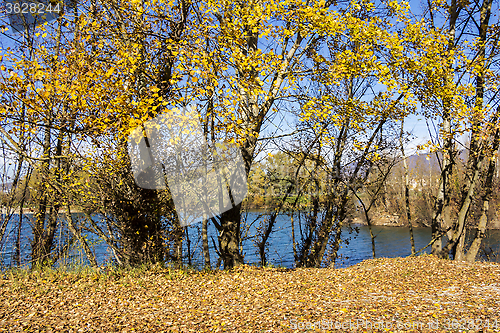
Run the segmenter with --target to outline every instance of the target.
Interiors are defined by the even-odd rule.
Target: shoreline
[[[23,214],[34,214],[35,212],[35,208],[23,208]],[[1,207],[0,212],[0,214],[6,214],[10,213],[8,209],[4,207]],[[80,209],[73,209],[72,208],[71,213],[82,213],[84,212]],[[20,209],[19,208],[15,208],[11,213],[19,215],[18,214],[20,213]],[[66,213],[66,211],[65,209],[61,209],[60,211],[59,209],[59,214]]]

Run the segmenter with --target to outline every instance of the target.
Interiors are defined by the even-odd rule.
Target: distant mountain
[[[11,190],[12,188],[13,183],[11,182],[6,183],[0,184],[0,191],[5,192],[7,192]]]
[[[438,152],[439,153],[425,153],[412,155],[408,157],[408,168],[413,169],[418,168],[420,165],[425,170],[429,170],[429,166],[434,170],[440,170],[440,163],[442,163],[442,153]],[[464,149],[458,152],[458,157],[463,163],[467,161],[468,155],[468,151]],[[439,156],[439,161],[438,159]]]

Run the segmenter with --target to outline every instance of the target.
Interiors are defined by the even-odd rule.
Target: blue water
[[[344,267],[356,264],[366,259],[372,258],[371,240],[368,227],[361,225],[353,225],[342,228],[342,244],[334,267]],[[291,268],[295,266],[294,259],[290,216],[286,215],[279,215],[276,220],[274,230],[268,242],[267,259],[269,264]],[[411,254],[410,237],[408,228],[379,226],[373,226],[372,229],[375,236],[376,257],[403,257]],[[267,215],[257,212],[247,212],[243,217],[242,229],[243,235],[242,249],[246,263],[255,264],[260,262],[257,246],[255,244],[255,235],[260,223]],[[17,231],[18,216],[14,216],[7,229],[6,236],[1,252],[0,263],[3,263],[3,268],[13,265],[12,257]],[[191,255],[191,264],[201,268],[203,264],[203,258],[201,238],[201,222],[188,227]],[[95,235],[86,232],[86,236],[99,264],[113,263],[113,256],[108,246]],[[33,215],[24,215],[24,221],[21,240],[21,264],[29,265],[30,244],[32,237],[29,225]],[[59,265],[70,264],[85,264],[87,260],[77,241],[69,254],[60,258]],[[485,248],[495,253],[500,252],[500,230],[488,230],[486,239],[482,241]],[[417,251],[426,246],[431,240],[431,228],[414,228],[415,247]],[[213,247],[212,238],[217,245],[217,231],[210,222],[208,231],[212,266],[214,267],[217,261],[217,255]],[[65,230],[58,230],[55,241],[56,247],[60,247],[69,236],[69,232]],[[298,219],[295,215],[295,233],[298,241],[299,234]],[[82,218],[81,214],[73,214],[74,220]],[[187,256],[187,242],[184,241],[184,254]],[[99,216],[94,216],[95,221],[100,221]],[[429,253],[431,249],[427,248],[423,253]],[[498,261],[498,256],[492,260]],[[188,259],[183,260],[188,264]]]

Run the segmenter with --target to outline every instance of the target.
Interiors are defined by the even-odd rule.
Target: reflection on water
[[[342,244],[335,267],[344,267],[356,264],[372,257],[371,241],[368,227],[361,225],[352,225],[352,228],[344,227],[342,233]],[[291,221],[289,215],[281,215],[277,217],[274,230],[269,239],[267,257],[269,264],[293,268],[294,264],[291,225]],[[410,237],[408,228],[379,226],[372,226],[375,237],[376,251],[377,257],[403,257],[411,254]],[[261,220],[266,217],[262,213],[250,212],[245,215],[245,220],[249,226],[248,231],[244,230],[243,252],[245,256],[245,262],[250,264],[259,262],[258,250],[254,243],[254,236]],[[490,260],[500,262],[499,258],[496,254],[500,253],[500,230],[488,230],[483,243],[482,260]],[[201,241],[201,222],[188,227],[193,265],[201,267],[203,262],[203,257]],[[7,240],[2,250],[2,259],[4,267],[12,265],[12,256],[17,233],[18,217],[14,216],[7,229],[6,235]],[[87,238],[91,244],[99,264],[107,263],[113,261],[112,253],[106,244],[98,239],[97,236],[88,234]],[[21,253],[22,263],[27,264],[29,260],[30,244],[32,238],[31,231],[27,224],[32,215],[25,215],[26,220],[21,233]],[[431,228],[414,228],[415,247],[417,251],[428,245],[431,239]],[[208,229],[212,266],[217,262],[217,257],[212,244],[212,238],[217,244],[217,233],[214,225],[210,224]],[[80,249],[75,247],[63,260],[70,262],[85,263],[85,257]],[[64,244],[63,240],[70,236],[67,230],[58,232],[55,240],[55,244]],[[469,231],[467,235],[468,241],[473,235],[473,231]],[[299,229],[296,221],[295,226],[295,233],[299,235]],[[187,242],[184,242],[184,253],[187,254]],[[429,253],[431,249],[427,248],[423,253]],[[98,216],[93,216],[96,221],[100,220]],[[73,214],[76,219],[80,214]]]

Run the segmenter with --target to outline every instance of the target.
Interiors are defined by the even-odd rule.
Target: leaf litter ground
[[[344,269],[298,269],[262,268],[243,266],[230,271],[190,272],[156,267],[140,271],[107,271],[102,269],[83,272],[69,271],[15,272],[6,273],[0,284],[0,331],[55,331],[90,332],[95,331],[150,332],[288,332],[297,330],[351,332],[423,332],[476,331],[500,332],[500,264],[455,262],[426,255],[412,258],[374,259]]]

